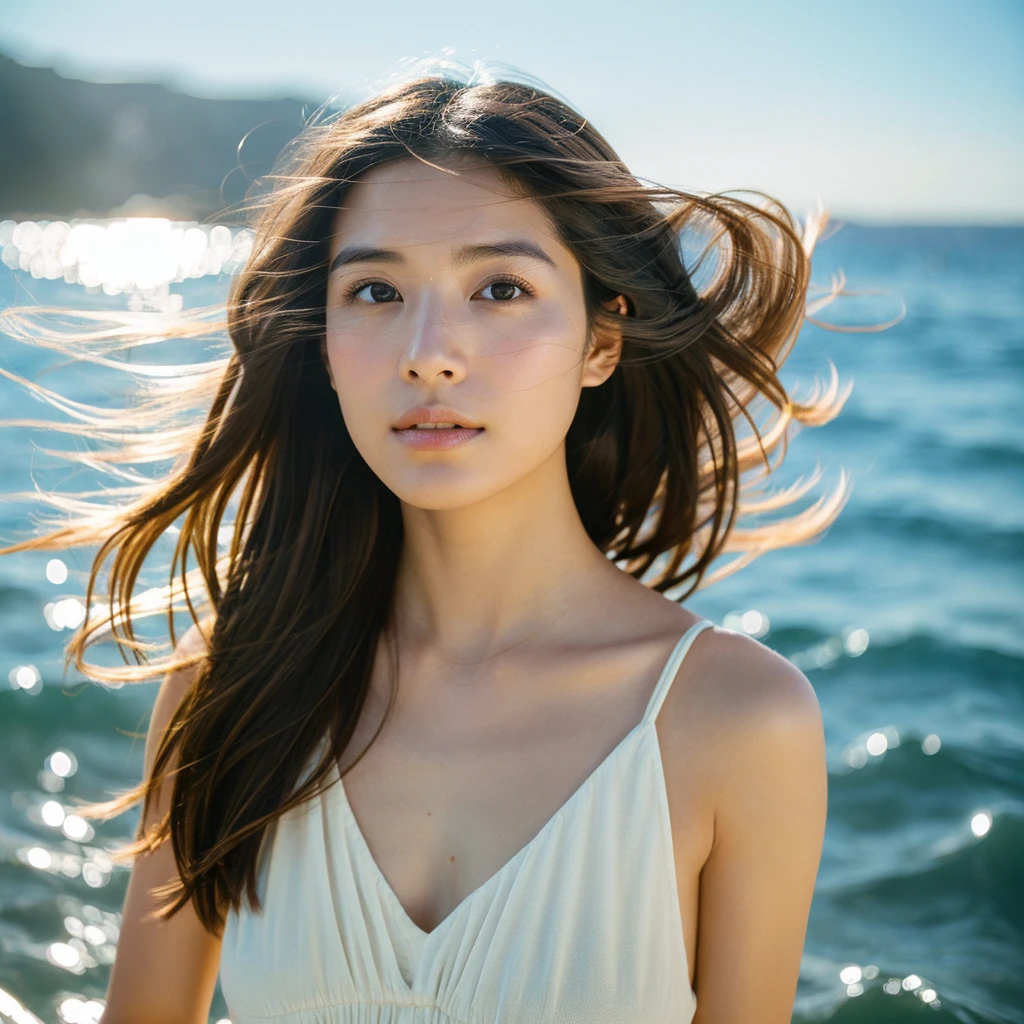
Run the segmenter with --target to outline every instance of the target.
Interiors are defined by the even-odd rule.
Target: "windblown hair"
[[[790,398],[777,375],[804,321],[843,288],[808,303],[811,252],[828,216],[818,213],[799,226],[783,206],[758,192],[759,204],[724,194],[690,194],[644,182],[633,175],[590,123],[563,102],[531,84],[509,81],[475,82],[447,72],[412,80],[306,129],[260,199],[252,253],[227,298],[228,358],[182,367],[176,375],[153,373],[127,411],[86,406],[3,371],[78,422],[10,421],[6,424],[56,429],[100,443],[99,450],[62,453],[67,459],[112,473],[124,486],[74,496],[41,494],[62,515],[37,537],[2,549],[2,553],[98,544],[85,595],[88,617],[67,644],[66,660],[91,679],[118,684],[193,665],[196,672],[159,745],[152,773],[137,788],[82,812],[107,818],[140,802],[147,813],[161,780],[173,783],[170,813],[117,853],[123,861],[171,840],[181,882],[166,889],[165,917],[191,902],[206,929],[219,934],[227,911],[247,900],[258,911],[257,856],[263,834],[276,818],[320,790],[352,737],[381,642],[387,635],[404,530],[399,501],[372,472],[351,441],[319,352],[325,323],[328,254],[335,214],[359,176],[390,161],[414,158],[455,167],[463,157],[487,162],[516,193],[537,201],[581,266],[590,328],[614,316],[601,303],[621,293],[627,300],[622,361],[606,384],[584,390],[567,438],[567,468],[576,507],[593,543],[629,573],[678,600],[771,549],[812,541],[834,520],[847,496],[847,482],[799,513],[770,516],[806,495],[819,476],[772,494],[762,484],[783,457],[791,427],[830,421],[848,396],[835,373],[803,403]],[[144,376],[147,368],[109,355],[163,338],[216,332],[218,323],[189,313],[158,329],[137,318],[97,314],[91,330],[45,332],[39,310],[20,310],[2,317],[8,336]],[[136,638],[133,620],[164,611],[175,645],[174,612],[186,609],[195,622],[211,623],[204,656],[148,658],[154,646]],[[168,586],[136,593],[143,563],[161,536],[178,531]],[[84,661],[85,649],[112,633],[127,667],[105,668]],[[107,602],[92,600],[102,568],[110,558]],[[687,269],[683,252],[685,240],[701,239],[700,256]],[[148,477],[132,467],[169,461],[170,471]],[[711,570],[728,551],[737,557]]]

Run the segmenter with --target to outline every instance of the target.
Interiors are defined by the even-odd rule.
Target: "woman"
[[[142,559],[165,530],[180,522],[169,604],[199,575],[210,604],[179,642],[154,704],[141,787],[92,812],[110,814],[144,800],[104,1024],[206,1021],[218,970],[233,1022],[611,1022],[782,1023],[790,1018],[825,822],[826,782],[821,714],[811,685],[793,665],[750,638],[714,627],[681,605],[724,551],[740,551],[729,572],[764,550],[813,538],[838,514],[845,488],[796,516],[741,528],[739,515],[778,509],[807,489],[748,501],[749,474],[765,473],[791,422],[823,423],[843,405],[835,385],[806,405],[792,401],[775,375],[803,322],[816,220],[800,235],[784,209],[642,185],[586,120],[541,89],[513,82],[467,83],[445,73],[401,85],[306,133],[294,164],[266,201],[252,253],[228,300],[231,359],[218,366],[204,427],[145,441],[154,459],[174,441],[183,456],[166,479],[139,491],[136,501],[31,542],[34,547],[102,540],[89,586],[112,553],[111,620],[134,650],[131,591]],[[702,236],[714,267],[684,267],[681,245]],[[230,551],[217,558],[218,533],[230,502],[237,502]],[[81,653],[105,622],[90,619],[69,648],[84,671]],[[153,403],[147,427],[181,406],[180,391]],[[751,416],[759,402],[778,413],[766,428]],[[184,572],[190,547],[199,569]]]

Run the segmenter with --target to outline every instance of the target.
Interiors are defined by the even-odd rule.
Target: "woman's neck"
[[[571,609],[580,607],[615,569],[597,549],[587,535],[573,501],[566,472],[564,451],[560,449],[534,473],[483,502],[451,510],[426,510],[403,505],[405,539],[396,587],[396,607],[401,631],[461,662],[482,660],[544,631]]]

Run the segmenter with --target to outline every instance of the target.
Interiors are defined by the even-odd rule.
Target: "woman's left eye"
[[[504,280],[498,280],[490,283],[481,290],[479,294],[490,300],[504,302],[514,299],[525,293],[525,289],[515,282]]]

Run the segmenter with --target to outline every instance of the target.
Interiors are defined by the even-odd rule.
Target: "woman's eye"
[[[394,287],[383,282],[372,282],[360,288],[354,292],[353,297],[373,303],[387,303],[400,301],[400,296]]]
[[[518,295],[523,293],[523,289],[518,285],[509,281],[497,281],[491,283],[481,290],[480,294],[489,299],[497,301],[508,301],[518,297]]]

